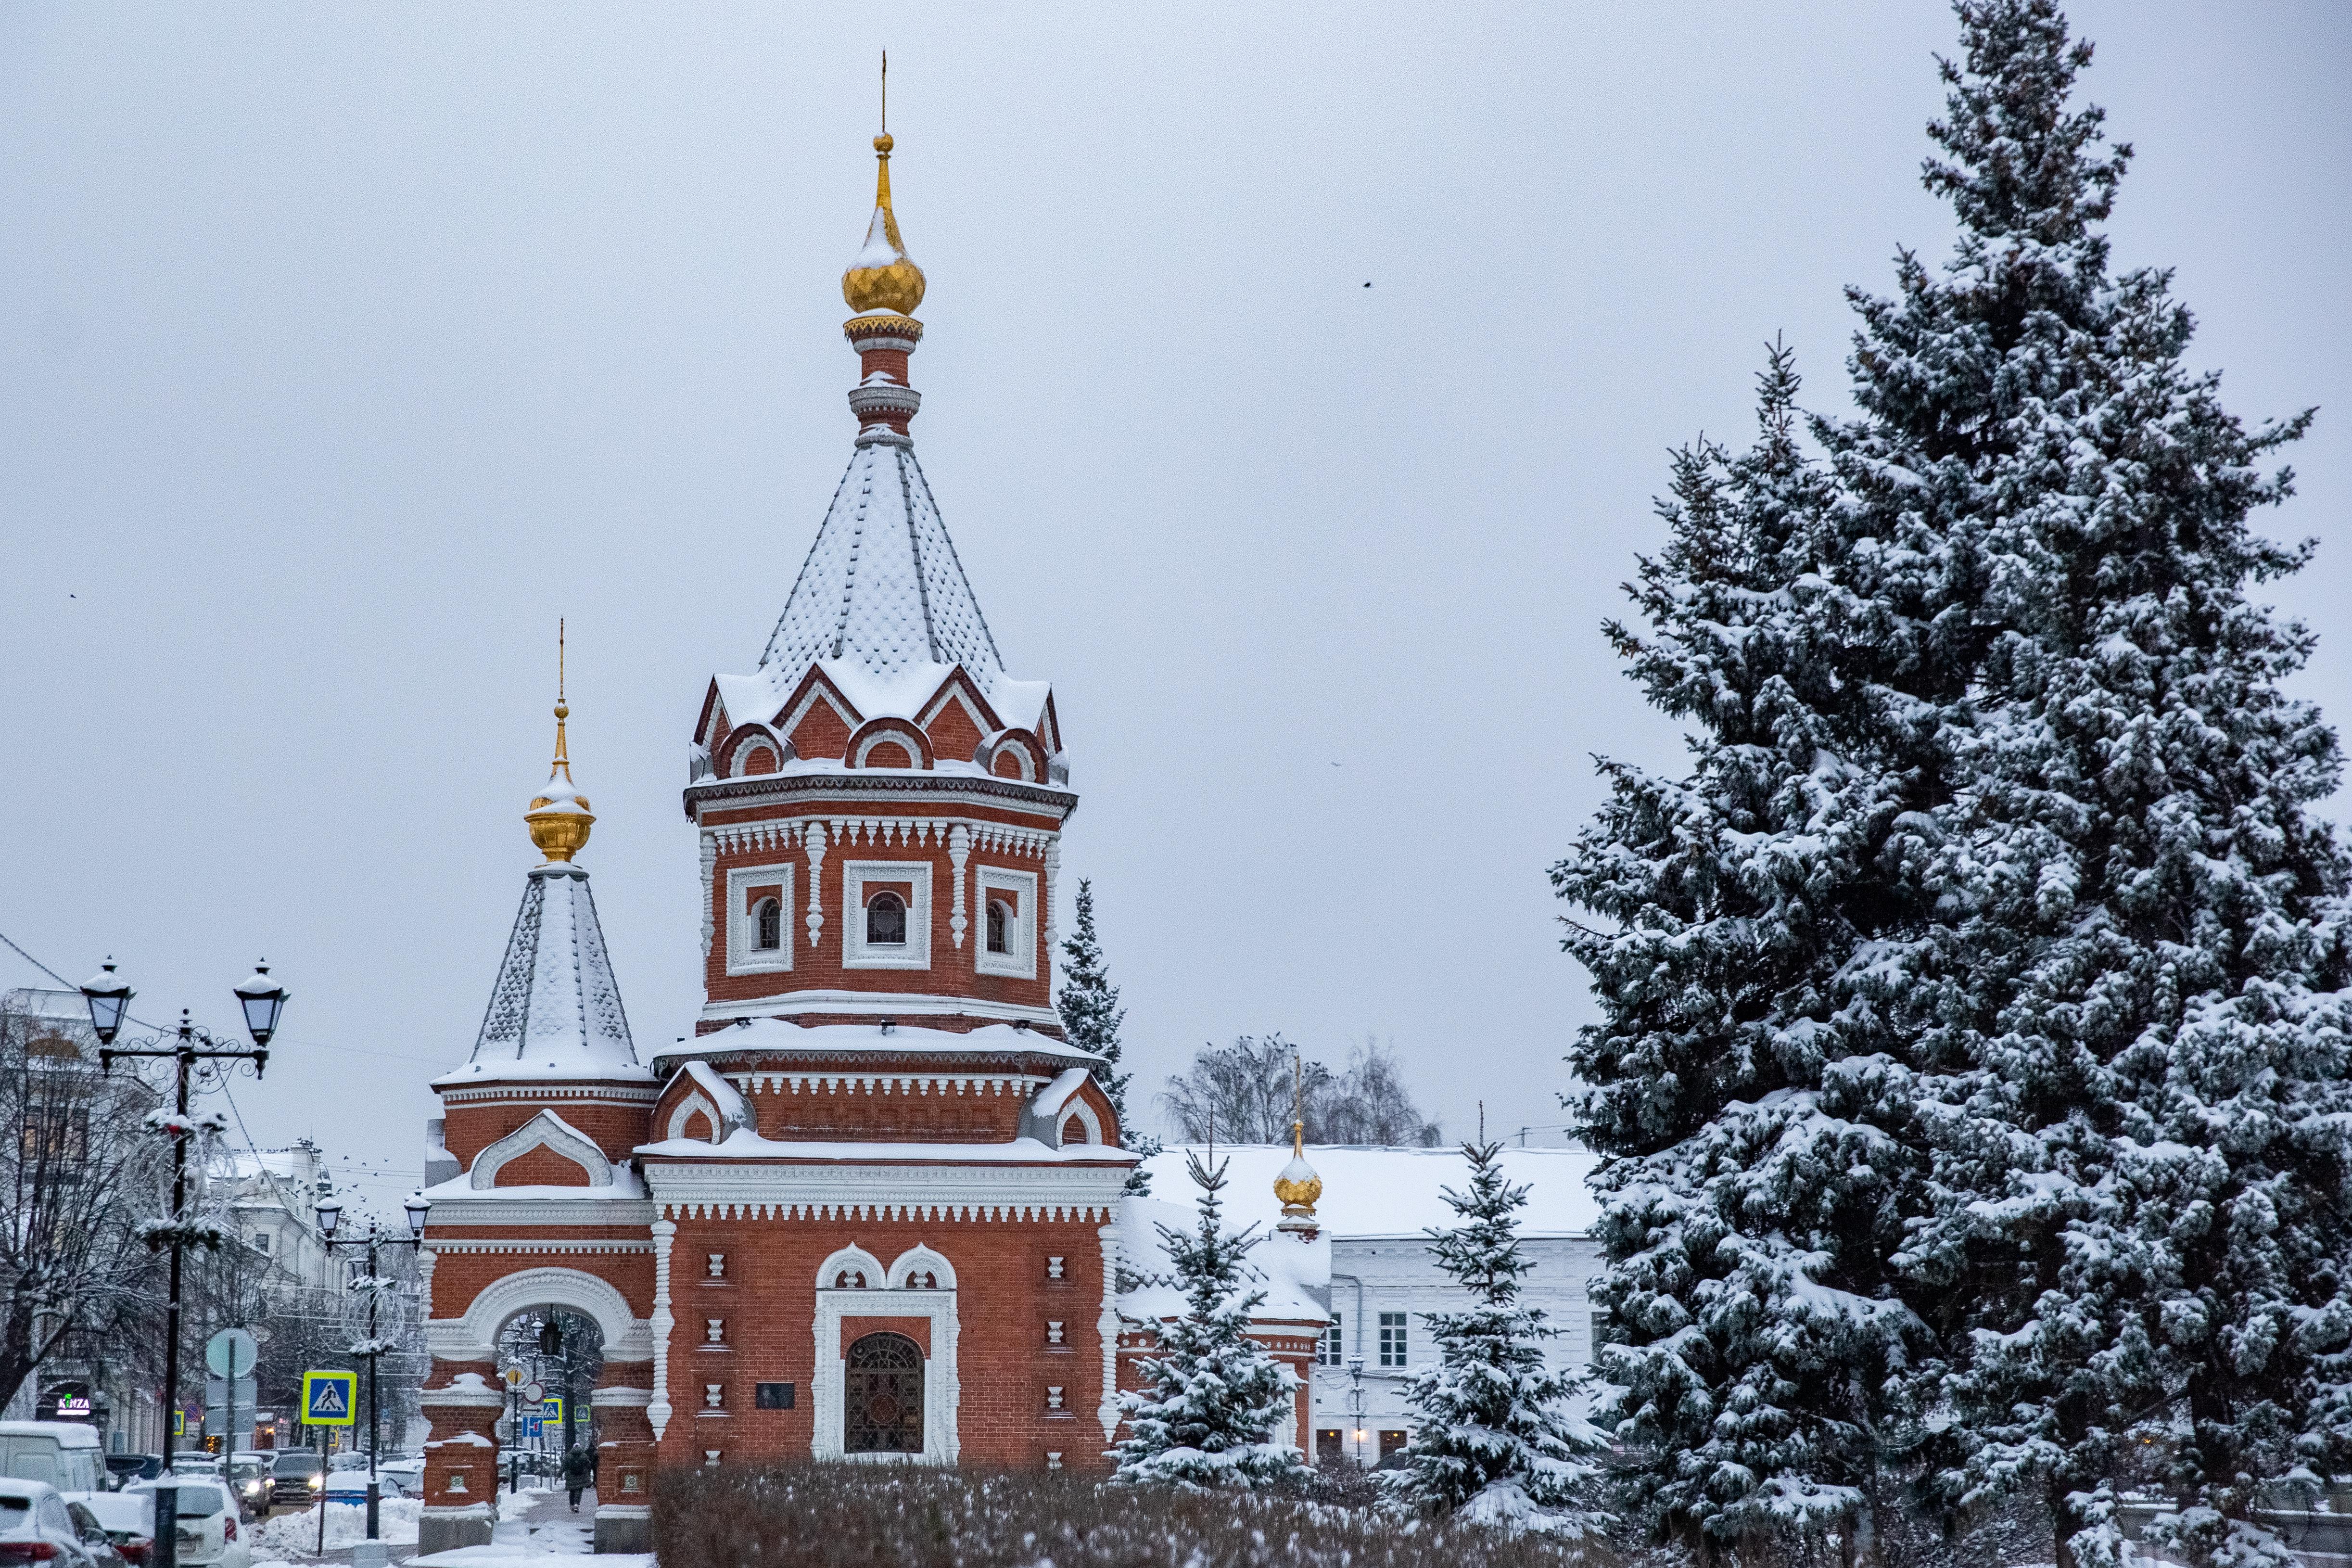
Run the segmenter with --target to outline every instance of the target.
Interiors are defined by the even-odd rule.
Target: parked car
[[[97,1429],[80,1422],[0,1422],[0,1476],[44,1483],[59,1491],[100,1491],[108,1486],[106,1468]]]
[[[177,1562],[191,1568],[251,1568],[250,1545],[239,1536],[238,1506],[224,1484],[213,1479],[179,1477],[177,1493],[176,1547]],[[137,1482],[123,1496],[151,1495],[162,1481]]]
[[[76,1521],[59,1489],[38,1480],[10,1478],[0,1480],[0,1563],[19,1564],[40,1563],[58,1568],[119,1568],[122,1562],[104,1531],[85,1513],[86,1523]]]
[[[424,1473],[425,1462],[421,1457],[402,1456],[387,1459],[379,1466],[379,1476],[382,1482],[381,1496],[422,1497],[424,1493]]]
[[[105,1466],[116,1489],[137,1479],[151,1479],[161,1474],[162,1455],[153,1453],[122,1453],[106,1455]]]
[[[273,1508],[308,1508],[317,1501],[325,1483],[324,1460],[314,1450],[295,1449],[278,1452],[271,1466]]]
[[[107,1534],[116,1552],[132,1568],[142,1568],[152,1560],[154,1508],[152,1494],[104,1492],[75,1494],[68,1502],[84,1508]]]

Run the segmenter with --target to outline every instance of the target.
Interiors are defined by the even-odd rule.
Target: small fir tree
[[[1527,1201],[1528,1186],[1507,1184],[1500,1165],[1501,1142],[1463,1144],[1471,1173],[1466,1194],[1445,1188],[1443,1195],[1461,1221],[1449,1230],[1432,1230],[1432,1253],[1474,1303],[1468,1310],[1426,1315],[1440,1358],[1409,1376],[1404,1393],[1418,1419],[1395,1485],[1408,1498],[1477,1521],[1581,1535],[1592,1523],[1579,1509],[1579,1494],[1591,1468],[1582,1457],[1598,1447],[1597,1436],[1574,1408],[1578,1379],[1545,1363],[1544,1344],[1559,1335],[1542,1310],[1521,1304],[1521,1279],[1532,1268],[1520,1250],[1515,1214]]]
[[[1064,980],[1055,1003],[1066,1037],[1072,1044],[1103,1058],[1090,1071],[1112,1105],[1120,1128],[1123,1146],[1147,1158],[1159,1152],[1159,1141],[1133,1128],[1128,1119],[1127,1089],[1132,1075],[1118,1070],[1124,1052],[1119,1032],[1125,1016],[1118,987],[1110,983],[1097,933],[1090,879],[1082,879],[1077,885],[1074,932],[1064,942]],[[1140,1163],[1130,1170],[1125,1191],[1133,1194],[1149,1193],[1149,1174]]]
[[[1196,1154],[1188,1154],[1188,1170],[1201,1191],[1199,1225],[1190,1233],[1158,1227],[1189,1304],[1186,1316],[1157,1325],[1159,1350],[1138,1364],[1146,1388],[1119,1395],[1130,1435],[1114,1447],[1117,1479],[1171,1483],[1192,1488],[1255,1487],[1297,1477],[1306,1468],[1298,1449],[1286,1437],[1297,1376],[1247,1334],[1251,1315],[1265,1293],[1245,1289],[1242,1259],[1257,1239],[1256,1226],[1231,1235],[1222,1227],[1218,1193],[1225,1184],[1225,1162],[1207,1167]]]

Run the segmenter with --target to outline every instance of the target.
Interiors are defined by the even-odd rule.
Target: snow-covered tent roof
[[[1453,1226],[1458,1218],[1443,1199],[1443,1188],[1463,1189],[1468,1175],[1458,1147],[1391,1148],[1308,1145],[1305,1156],[1324,1182],[1315,1212],[1326,1234],[1336,1237],[1421,1236],[1427,1228]],[[1500,1162],[1508,1180],[1529,1187],[1528,1205],[1517,1212],[1521,1235],[1562,1236],[1589,1234],[1599,1221],[1599,1207],[1585,1183],[1598,1159],[1585,1149],[1505,1147]],[[1230,1161],[1224,1194],[1227,1215],[1239,1226],[1257,1221],[1271,1228],[1282,1212],[1272,1184],[1291,1156],[1290,1149],[1276,1145],[1220,1145],[1214,1151],[1218,1159]],[[1195,1190],[1185,1171],[1186,1145],[1170,1145],[1145,1163],[1155,1195],[1188,1201]]]
[[[961,666],[992,702],[1004,673],[999,654],[910,445],[886,430],[863,433],[759,664],[773,679],[796,681],[810,665],[825,660],[845,660],[887,682],[916,665]]]
[[[567,1079],[650,1079],[636,1058],[584,869],[567,862],[550,862],[532,868],[479,1036],[468,1064],[434,1080],[436,1089],[476,1082]]]

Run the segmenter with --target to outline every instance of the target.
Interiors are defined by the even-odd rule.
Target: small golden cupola
[[[1278,1229],[1306,1233],[1309,1237],[1318,1226],[1314,1207],[1324,1188],[1319,1175],[1305,1159],[1303,1149],[1303,1064],[1294,1053],[1295,1106],[1293,1157],[1274,1181],[1274,1191],[1283,1206]]]
[[[852,310],[861,315],[886,312],[910,317],[925,297],[925,275],[906,252],[892,206],[888,163],[895,142],[887,131],[887,53],[883,62],[883,96],[882,132],[872,142],[877,156],[877,200],[865,245],[842,276],[843,296]]]
[[[559,624],[559,700],[552,711],[556,721],[556,738],[550,779],[541,793],[530,801],[525,818],[532,840],[550,862],[570,862],[588,841],[594,818],[588,799],[577,790],[570,772],[565,728],[569,711],[564,694],[564,634],[561,620]]]

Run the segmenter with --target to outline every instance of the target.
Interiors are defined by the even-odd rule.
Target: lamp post
[[[1350,1381],[1348,1397],[1350,1428],[1356,1447],[1358,1464],[1364,1463],[1364,1447],[1368,1435],[1365,1426],[1365,1394],[1362,1382],[1366,1360],[1360,1352],[1348,1357],[1346,1366]]]
[[[406,1238],[382,1237],[376,1221],[372,1217],[365,1237],[339,1239],[336,1235],[341,1215],[341,1204],[330,1194],[315,1205],[315,1215],[324,1247],[331,1253],[335,1247],[365,1247],[367,1257],[368,1331],[365,1350],[359,1352],[368,1362],[369,1468],[365,1517],[366,1541],[379,1540],[379,1483],[377,1470],[381,1423],[378,1398],[378,1364],[383,1347],[378,1336],[378,1310],[383,1282],[378,1274],[379,1248],[404,1246],[420,1248],[431,1205],[419,1191],[404,1201],[410,1235]],[[352,1288],[363,1288],[356,1280]]]
[[[269,1044],[289,993],[268,976],[267,963],[257,963],[255,973],[234,988],[254,1046],[251,1050],[230,1047],[193,1023],[184,1008],[174,1035],[156,1034],[142,1046],[115,1047],[133,992],[110,958],[100,973],[81,987],[93,1029],[100,1040],[101,1070],[109,1073],[116,1058],[169,1058],[175,1063],[175,1110],[169,1127],[173,1149],[172,1205],[168,1224],[150,1235],[151,1241],[169,1250],[164,1385],[163,1465],[154,1494],[156,1513],[152,1568],[177,1568],[177,1487],[173,1479],[179,1390],[184,1248],[191,1237],[183,1214],[186,1201],[186,1146],[194,1127],[189,1119],[191,1078],[201,1072],[218,1078],[234,1069],[208,1065],[216,1062],[251,1062],[257,1080],[266,1069]]]

